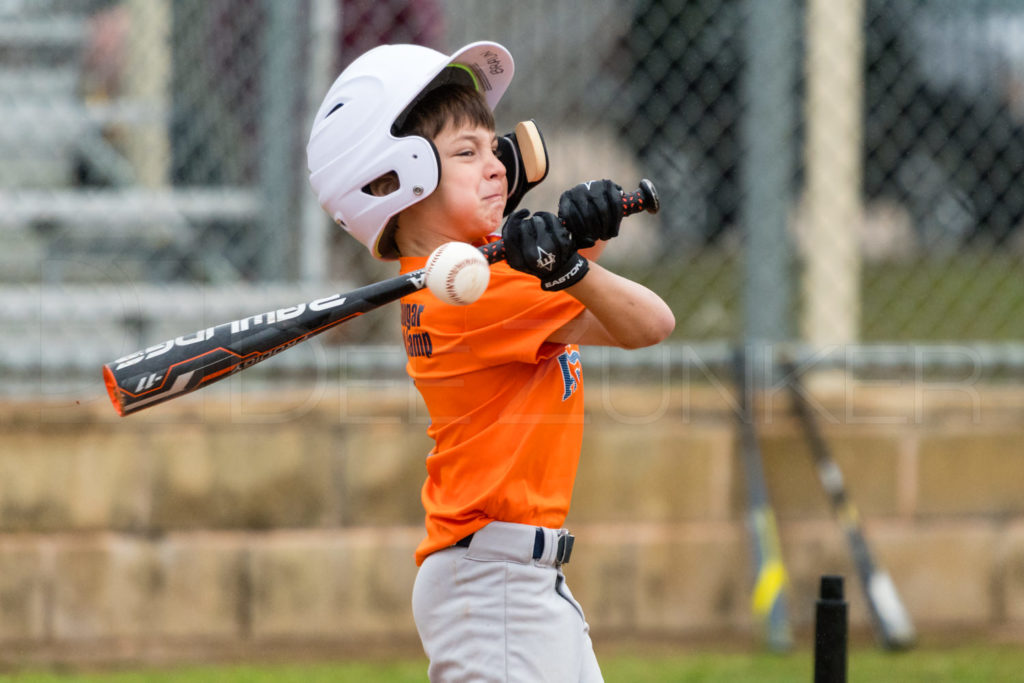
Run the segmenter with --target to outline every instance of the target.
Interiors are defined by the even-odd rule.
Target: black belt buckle
[[[567,533],[560,536],[559,535],[555,560],[556,565],[561,565],[568,564],[571,556],[574,543],[574,536]]]

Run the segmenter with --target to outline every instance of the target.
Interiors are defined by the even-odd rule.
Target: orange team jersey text
[[[548,335],[584,311],[584,306],[565,292],[544,293],[535,277],[517,272],[503,262],[492,266],[489,287],[477,301],[468,306],[445,305],[424,288],[401,299],[402,334],[408,358],[407,371],[425,402],[431,421],[427,431],[435,444],[426,460],[427,477],[421,492],[427,535],[416,551],[417,565],[432,552],[449,546],[494,520],[559,528],[567,516],[575,480],[583,432],[583,378],[578,346],[546,342]],[[427,258],[402,257],[401,270],[405,273],[424,267]]]

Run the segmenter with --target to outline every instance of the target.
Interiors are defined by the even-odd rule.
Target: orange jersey
[[[484,294],[470,306],[445,305],[425,289],[401,299],[403,337],[408,358],[407,370],[424,400],[432,421],[427,432],[436,444],[426,459],[427,477],[422,490],[427,536],[415,552],[417,565],[432,552],[447,547],[493,520],[559,528],[567,516],[575,480],[583,432],[583,378],[578,347],[545,342],[549,334],[584,311],[584,306],[565,292],[544,293],[535,277],[515,271],[504,262],[491,266],[490,284]],[[401,258],[402,273],[424,267],[427,258]]]

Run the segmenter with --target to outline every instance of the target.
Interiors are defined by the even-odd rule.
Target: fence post
[[[741,128],[747,160],[742,169],[743,196],[741,212],[744,233],[746,238],[745,303],[744,331],[747,344],[760,346],[787,340],[791,332],[789,217],[792,201],[797,53],[797,6],[793,0],[752,0],[747,3],[744,29],[747,51],[742,90],[747,106]],[[752,367],[754,383],[767,376],[765,367]],[[753,353],[750,358],[758,362],[766,357],[764,353]]]
[[[262,72],[260,134],[260,188],[265,208],[263,214],[263,242],[258,252],[259,274],[264,280],[281,281],[288,276],[295,229],[292,207],[297,186],[295,140],[299,130],[295,121],[301,79],[299,71],[300,3],[265,0],[266,24],[264,35],[264,66]]]
[[[169,183],[170,141],[165,121],[170,117],[171,47],[170,43],[171,9],[168,0],[147,1],[133,0],[128,3],[132,32],[127,42],[127,54],[125,73],[126,90],[132,99],[150,108],[146,122],[130,127],[126,150],[141,186],[151,189],[165,188]]]
[[[801,332],[805,340],[814,347],[855,342],[859,336],[860,302],[860,251],[858,236],[861,221],[863,63],[863,0],[809,0],[807,9],[806,110],[806,190],[801,235],[802,256],[805,266],[802,286],[804,307],[801,319]]]
[[[336,0],[313,0],[310,6],[310,25],[309,72],[307,80],[305,131],[308,135],[314,117],[336,75],[338,47],[338,30],[342,17],[342,9]],[[306,182],[302,182],[300,193],[301,215],[301,232],[299,248],[299,276],[302,281],[321,283],[329,279],[329,235],[330,219],[322,210],[316,197]]]

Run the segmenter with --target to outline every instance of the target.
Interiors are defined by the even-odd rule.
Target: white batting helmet
[[[370,50],[351,63],[335,80],[316,114],[307,148],[310,183],[326,213],[382,260],[398,257],[391,239],[382,240],[389,220],[400,211],[430,195],[438,185],[441,163],[432,142],[420,136],[395,137],[394,131],[423,94],[444,83],[463,80],[474,85],[493,111],[513,77],[514,63],[506,48],[494,42],[474,42],[449,55],[419,45],[383,45]],[[364,189],[370,182],[391,172],[397,173],[400,188],[384,196],[374,196]]]

